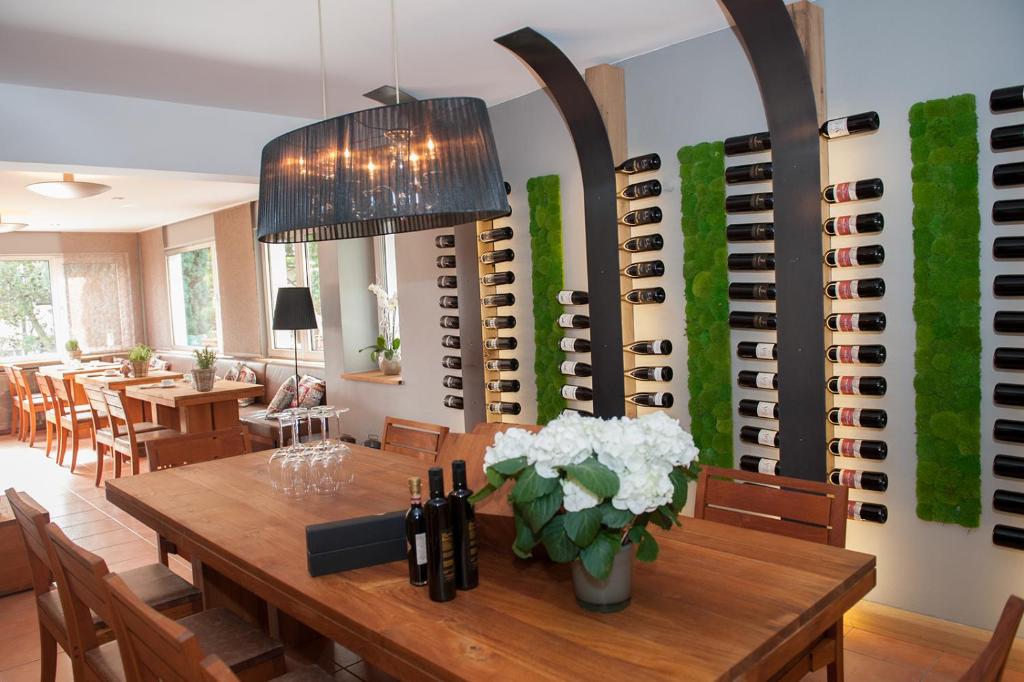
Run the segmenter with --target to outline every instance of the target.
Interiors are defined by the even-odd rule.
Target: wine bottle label
[[[857,255],[857,248],[853,247],[849,247],[845,248],[837,249],[835,253],[835,261],[838,267],[854,267],[859,265]]]
[[[848,345],[844,346],[839,346],[837,355],[839,363],[852,363],[854,364],[859,362],[859,345]]]
[[[573,314],[566,313],[559,316],[558,321],[559,326],[566,328],[570,328],[573,326],[572,322],[573,318]]]
[[[427,552],[426,533],[415,533],[414,544],[415,557],[417,565],[425,565],[427,562]]]
[[[562,338],[559,343],[560,349],[566,352],[573,352],[574,347],[575,339],[571,338]]]
[[[664,404],[665,392],[657,392],[652,395],[652,405],[657,406],[661,406]]]
[[[652,343],[652,354],[662,354],[662,340],[657,340]]]
[[[859,408],[839,408],[839,425],[859,427],[860,425],[861,414],[862,410]]]
[[[844,280],[836,283],[835,289],[837,298],[842,300],[857,299],[859,298],[859,292],[858,290],[859,280]]]
[[[847,517],[856,520],[862,520],[861,515],[862,507],[863,503],[859,502],[849,501],[848,504]]]
[[[775,403],[762,401],[758,401],[756,409],[756,413],[758,417],[769,419],[774,419]]]
[[[836,202],[844,202],[857,200],[856,182],[845,182],[834,185],[834,196]]]
[[[758,388],[767,389],[774,389],[774,374],[769,373],[760,372],[756,374],[755,383]]]
[[[557,295],[557,300],[559,304],[566,305],[576,305],[572,300],[572,296],[574,292],[570,290],[562,290]]]
[[[652,380],[660,382],[661,381],[666,381],[663,377],[663,367],[654,367],[652,373]]]
[[[773,350],[774,344],[770,343],[757,343],[755,349],[755,358],[769,360],[773,359]]]
[[[851,331],[857,331],[859,328],[859,313],[843,313],[838,316],[837,325],[838,330],[846,332]]]
[[[560,373],[568,375],[574,375],[578,364],[576,361],[565,361],[560,364]]]
[[[828,121],[826,127],[826,136],[829,138],[843,137],[849,135],[847,121],[847,117],[840,118]]]
[[[838,380],[838,393],[845,395],[860,395],[860,377],[852,376],[840,376]]]
[[[861,488],[862,471],[857,470],[843,469],[845,470],[840,470],[839,481],[841,485],[853,488]]]
[[[561,389],[561,393],[562,397],[568,400],[577,400],[577,389],[578,387],[570,385],[564,385]]]
[[[778,432],[766,429],[762,429],[758,431],[757,441],[760,445],[769,446],[774,446],[777,433]]]
[[[846,215],[835,218],[834,227],[834,231],[837,236],[844,236],[854,234],[856,233],[856,215]]]
[[[442,567],[442,574],[445,582],[455,581],[455,564],[453,534],[450,530],[441,531]]]
[[[862,441],[859,439],[849,439],[845,438],[839,440],[839,452],[841,456],[847,457],[860,458],[861,456],[861,445]]]
[[[757,467],[758,473],[769,475],[775,475],[776,465],[776,461],[768,458],[759,459]]]

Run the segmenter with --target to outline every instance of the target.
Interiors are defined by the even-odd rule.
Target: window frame
[[[170,333],[171,331],[171,346],[172,350],[193,351],[203,347],[178,344],[174,320],[175,316],[170,261],[173,256],[193,251],[209,248],[211,252],[211,262],[213,281],[215,315],[217,324],[216,336],[217,340],[216,352],[223,352],[223,326],[221,312],[219,277],[217,263],[216,240],[210,239],[164,250],[164,258]]]
[[[58,311],[62,309],[55,300],[54,283],[55,263],[59,258],[59,254],[12,254],[10,255],[0,255],[0,261],[45,261],[47,265],[53,324],[55,347],[53,351],[49,351],[27,355],[5,356],[0,355],[0,361],[7,362],[45,360],[61,357],[61,350],[66,342],[70,337],[70,330],[65,316],[58,315]]]
[[[398,295],[398,281],[397,250],[394,233],[373,237],[373,243],[375,274],[375,282],[383,286],[391,295]],[[399,298],[399,304],[395,316],[395,337],[401,339],[401,307]],[[378,331],[384,321],[379,306],[377,310],[378,322]]]
[[[267,345],[265,355],[270,358],[292,360],[295,356],[294,348],[277,348],[275,344],[275,332],[272,327],[273,309],[275,298],[273,279],[270,270],[271,266],[270,247],[286,248],[289,244],[280,244],[262,243],[257,241],[261,261],[260,272],[262,279],[262,291],[265,325],[264,343]],[[321,363],[325,362],[324,349],[312,350],[313,330],[296,330],[296,339],[301,345],[296,357],[301,361]],[[296,257],[296,286],[309,286],[308,266],[308,254],[306,249],[310,242],[297,242],[290,245],[301,248],[302,258]],[[320,321],[321,347],[323,344],[322,299],[319,303],[321,307]]]

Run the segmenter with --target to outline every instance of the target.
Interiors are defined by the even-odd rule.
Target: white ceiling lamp
[[[0,215],[0,233],[11,232],[23,229],[30,226],[26,223],[6,221]]]
[[[109,191],[111,187],[103,184],[90,182],[76,181],[72,173],[64,173],[62,181],[54,181],[40,182],[27,185],[26,189],[47,197],[59,199],[75,199],[91,197]]]

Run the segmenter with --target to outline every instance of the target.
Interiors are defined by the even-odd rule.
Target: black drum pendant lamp
[[[486,105],[481,99],[458,97],[417,100],[365,110],[326,119],[326,90],[321,26],[321,73],[324,120],[282,135],[268,143],[262,152],[257,235],[260,241],[270,243],[305,242],[375,236],[443,227],[508,215],[509,208]],[[395,45],[394,4],[392,0],[392,38]],[[397,93],[397,53],[395,49],[395,89]]]

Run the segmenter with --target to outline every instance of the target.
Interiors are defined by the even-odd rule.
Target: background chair
[[[45,411],[43,398],[41,394],[33,390],[31,378],[33,371],[17,368],[14,372],[16,378],[20,400],[21,440],[28,441],[30,447],[34,447],[35,436],[37,425],[37,416]]]
[[[113,437],[114,469],[115,478],[120,477],[123,459],[130,461],[133,476],[139,474],[143,445],[157,439],[177,437],[181,432],[148,422],[142,423],[147,430],[139,432],[123,406],[120,392],[105,388],[101,390],[105,400]]]
[[[38,375],[37,382],[43,399],[45,412],[46,442],[45,456],[49,458],[55,439],[56,439],[59,452],[62,432],[59,421],[59,414],[53,387],[53,380],[49,376]]]
[[[51,379],[50,383],[56,400],[58,423],[60,433],[57,460],[58,464],[63,465],[69,439],[71,444],[72,456],[69,470],[74,473],[77,463],[78,450],[83,433],[90,435],[93,449],[97,448],[92,428],[92,423],[88,405],[76,405],[73,392],[66,381]]]
[[[425,461],[436,462],[438,455],[450,429],[439,425],[396,418],[389,416],[386,417],[382,442],[382,449],[400,453],[418,456]]]
[[[8,389],[11,401],[11,435],[21,438],[21,423],[20,419],[21,411],[21,398],[17,380],[14,369],[9,365],[4,365],[4,372],[8,382]]]
[[[975,662],[961,678],[961,682],[995,682],[1001,679],[1013,644],[1016,632],[1024,615],[1024,600],[1015,595],[1011,595],[1005,605],[992,637]]]

